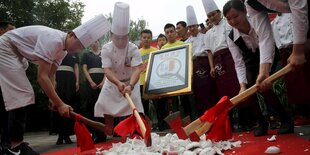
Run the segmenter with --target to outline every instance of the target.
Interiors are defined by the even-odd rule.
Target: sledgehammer
[[[191,140],[193,140],[197,141],[202,134],[204,134],[209,131],[213,124],[212,122],[207,122],[209,121],[203,122],[201,121],[199,117],[198,119],[197,119],[185,127],[183,128],[184,132],[186,135],[191,137]],[[256,85],[253,85],[253,86],[249,88],[243,92],[238,95],[234,97],[229,101],[231,101],[233,105],[230,109],[231,109],[237,105],[239,103],[245,99],[249,96],[252,95],[257,92],[258,89]],[[286,74],[292,70],[292,66],[289,64],[277,72],[265,79],[265,81],[270,82],[270,83],[282,76]]]

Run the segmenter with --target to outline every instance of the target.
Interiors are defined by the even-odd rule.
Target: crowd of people
[[[28,66],[28,61],[36,64],[38,68],[37,80],[43,90],[50,100],[50,108],[54,110],[52,121],[58,135],[57,145],[73,143],[69,136],[73,134],[73,119],[68,118],[71,111],[76,108],[76,93],[80,88],[79,68],[80,64],[87,83],[86,106],[86,117],[104,123],[109,128],[113,128],[117,123],[114,119],[128,117],[133,113],[124,94],[129,94],[141,116],[155,120],[154,128],[162,131],[169,128],[163,119],[173,112],[182,111],[182,117],[188,116],[193,120],[199,117],[207,110],[215,105],[223,96],[234,97],[248,88],[256,84],[259,92],[249,97],[229,113],[233,130],[252,131],[256,137],[266,135],[270,126],[270,122],[264,113],[266,109],[262,109],[262,102],[269,107],[267,111],[272,110],[279,119],[278,134],[294,133],[294,116],[309,118],[310,105],[310,60],[309,47],[305,46],[309,39],[309,26],[308,5],[306,0],[297,1],[293,0],[284,1],[244,0],[229,0],[221,10],[213,0],[202,0],[207,18],[206,23],[198,23],[194,9],[191,5],[186,7],[186,22],[181,20],[175,24],[167,23],[163,29],[164,33],[157,36],[156,43],[157,47],[152,47],[153,35],[152,30],[146,29],[140,32],[140,42],[138,46],[129,41],[130,12],[128,4],[121,2],[115,2],[112,24],[108,22],[102,14],[67,33],[44,26],[27,26],[16,29],[14,23],[6,22],[0,22],[0,63],[1,105],[1,117],[3,124],[1,143],[4,154],[13,154],[19,151],[23,154],[39,154],[22,141],[25,128],[25,115],[28,105],[34,104],[34,95],[32,87],[25,73]],[[144,94],[143,89],[145,82],[145,76],[150,53],[159,50],[178,46],[191,43],[192,47],[193,75],[192,80],[192,94],[166,97],[150,100]],[[283,102],[272,88],[272,84],[263,80],[279,69],[290,63],[294,69],[284,77],[285,91],[279,92],[285,96],[289,107],[295,106],[295,110],[288,109]],[[95,143],[106,141],[107,136],[113,136],[113,132],[106,133],[89,128]],[[110,31],[110,42],[100,46],[99,38]],[[91,51],[83,53],[81,61],[76,53],[89,46]],[[275,20],[270,18],[270,13],[276,14]],[[306,123],[295,121],[295,125]],[[155,114],[150,111],[155,107]]]

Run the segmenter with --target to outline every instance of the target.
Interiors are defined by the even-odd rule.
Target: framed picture
[[[146,72],[146,81],[144,87],[144,96],[151,99],[154,98],[159,98],[169,96],[176,96],[191,93],[192,67],[192,48],[191,44],[187,44],[175,47],[161,50],[150,53],[148,64]]]

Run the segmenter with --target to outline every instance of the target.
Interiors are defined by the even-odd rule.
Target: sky
[[[137,22],[140,18],[146,20],[147,24],[146,28],[150,29],[153,33],[153,36],[156,36],[161,33],[165,33],[163,31],[165,24],[170,23],[175,25],[178,21],[182,21],[182,20],[186,22],[186,8],[188,5],[192,5],[195,11],[196,17],[199,23],[204,23],[207,17],[203,7],[202,0],[79,0],[86,5],[84,9],[84,15],[82,19],[82,23],[90,19],[99,14],[108,15],[109,13],[113,14],[114,4],[119,1],[129,4],[130,8],[130,19]],[[217,4],[219,9],[222,10],[223,6],[228,0],[215,0],[216,4]]]

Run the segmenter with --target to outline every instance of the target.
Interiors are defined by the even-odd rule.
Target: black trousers
[[[25,129],[26,115],[27,107],[23,107],[21,108],[16,109],[9,111],[8,112],[8,133],[10,141],[18,142],[23,140]]]
[[[0,122],[1,139],[1,143],[10,143],[9,139],[8,130],[8,113],[5,109],[5,108],[4,102],[1,90],[1,87],[0,90],[0,120],[1,124]]]

